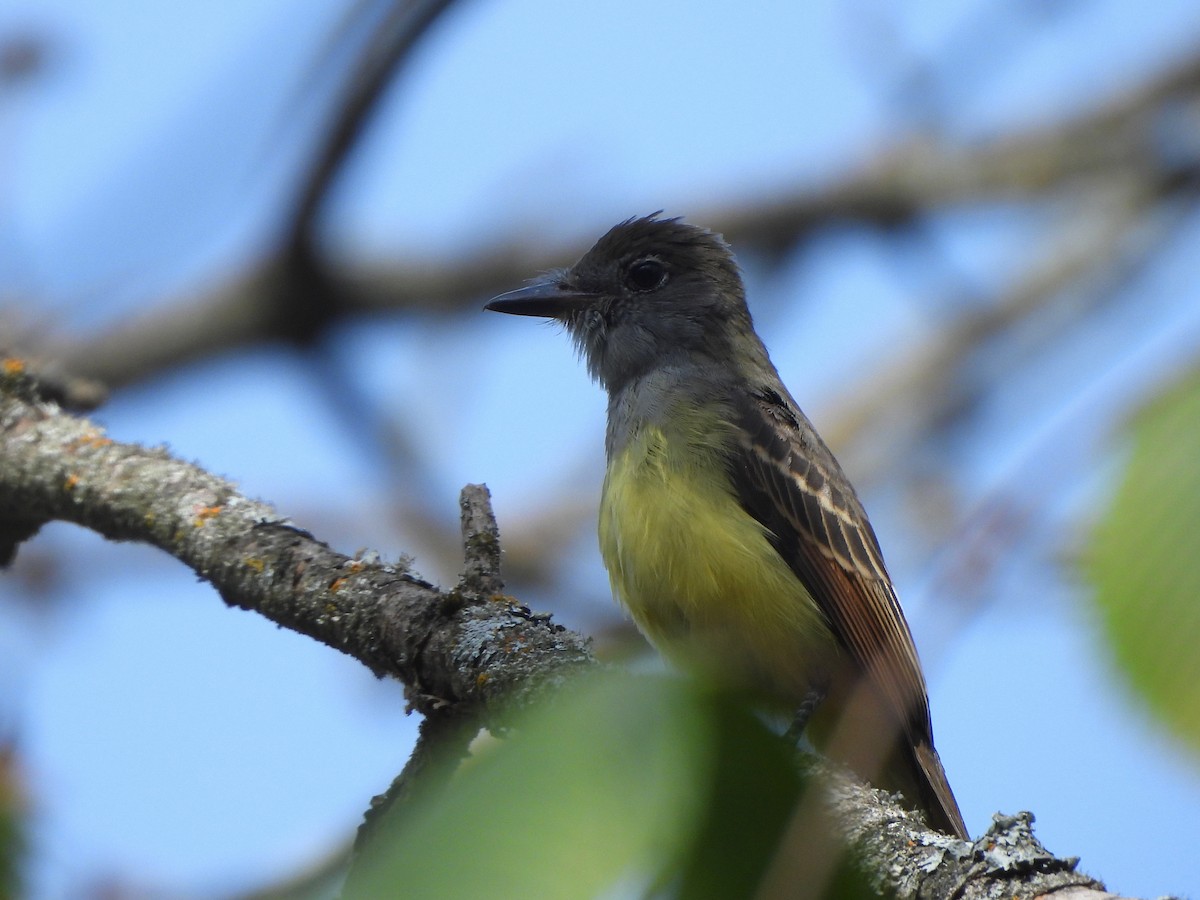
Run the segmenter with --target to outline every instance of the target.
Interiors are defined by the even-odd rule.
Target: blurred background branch
[[[799,189],[784,183],[758,197],[689,212],[689,218],[719,230],[733,246],[761,252],[778,261],[814,231],[852,220],[895,232],[943,208],[1023,200],[1058,210],[1067,256],[1030,260],[1031,273],[995,304],[1008,312],[994,327],[1014,326],[1013,318],[1093,275],[1102,278],[1111,261],[1099,236],[1094,244],[1070,232],[1082,217],[1089,230],[1120,231],[1130,203],[1143,215],[1179,200],[1190,208],[1200,173],[1200,58],[1190,59],[1076,118],[968,145],[932,134],[907,138],[863,166],[816,187]],[[155,302],[156,312],[50,350],[73,361],[77,371],[118,388],[160,374],[165,369],[257,341],[287,339],[333,327],[339,317],[394,311],[445,314],[477,310],[480,301],[539,272],[574,261],[588,245],[588,239],[565,244],[553,234],[533,234],[438,265],[417,258],[381,260],[330,273],[312,242],[318,210],[386,85],[419,35],[448,4],[440,2],[418,17],[401,4],[405,28],[389,21],[365,50],[361,67],[312,168],[298,184],[296,209],[283,224],[284,239],[268,259],[209,293]],[[303,313],[314,305],[321,310],[311,322]],[[1126,202],[1097,202],[1118,193]]]

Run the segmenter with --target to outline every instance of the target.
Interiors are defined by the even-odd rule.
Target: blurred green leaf
[[[711,778],[712,742],[703,701],[681,681],[606,674],[571,689],[518,725],[508,738],[469,761],[435,801],[397,812],[360,865],[367,868],[353,877],[361,896],[526,898],[595,898],[619,884],[644,884],[661,870],[664,860],[675,860],[692,838]]]
[[[1134,423],[1134,447],[1124,479],[1104,520],[1097,529],[1088,556],[1088,569],[1112,644],[1123,669],[1157,715],[1196,750],[1200,750],[1200,372],[1193,372],[1143,411]]]
[[[676,678],[606,674],[587,679],[526,716],[508,737],[467,762],[444,791],[384,813],[378,832],[348,877],[345,898],[405,897],[574,898],[653,896],[700,900],[753,896],[791,821],[803,784],[792,749],[740,701]],[[804,883],[805,897],[860,898],[872,895],[848,859],[831,866],[818,859],[798,871],[817,874],[824,884]],[[835,839],[814,852],[838,852]],[[822,834],[837,829],[823,822]]]
[[[792,751],[743,707],[716,697],[710,711],[715,720],[716,766],[697,839],[687,856],[679,894],[689,900],[753,896],[764,870],[774,855],[782,833],[789,821],[800,794],[801,781]]]
[[[25,807],[22,781],[14,748],[11,744],[0,747],[0,898],[20,896],[21,873],[28,848],[24,828]]]

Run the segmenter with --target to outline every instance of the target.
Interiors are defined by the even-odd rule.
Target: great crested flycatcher
[[[675,219],[630,218],[607,232],[575,265],[491,300],[487,310],[559,320],[577,344],[590,372],[608,392],[607,463],[599,515],[600,548],[614,591],[648,639],[673,661],[712,680],[794,709],[825,696],[808,729],[824,750],[878,786],[898,790],[942,830],[967,839],[966,827],[934,746],[927,693],[915,647],[866,513],[836,460],[784,386],[753,327],[742,281],[731,251],[718,235]]]

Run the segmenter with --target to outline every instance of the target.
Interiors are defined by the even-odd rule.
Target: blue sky
[[[342,259],[388,255],[437,259],[508,236],[587,237],[636,212],[692,214],[827,176],[869,156],[904,122],[886,93],[890,73],[913,52],[951,59],[961,24],[991,8],[948,3],[760,3],[732,13],[718,5],[622,2],[597,6],[480,0],[454,9],[423,47],[345,175],[324,229]],[[354,662],[222,603],[179,565],[146,548],[115,546],[62,526],[41,538],[46,549],[78,555],[89,567],[60,587],[71,600],[49,618],[11,609],[0,622],[10,697],[0,705],[0,722],[13,722],[34,791],[37,895],[55,897],[109,874],[188,895],[205,895],[285,875],[347,833],[402,764],[413,730],[397,686],[377,683]],[[34,30],[51,40],[46,78],[0,100],[0,128],[15,138],[0,155],[1,246],[0,293],[35,298],[24,310],[37,327],[74,331],[116,320],[247,260],[270,234],[300,141],[314,124],[295,100],[320,89],[304,79],[339,5],[256,0],[233,4],[13,0],[0,13],[0,33]],[[984,829],[993,810],[1035,809],[1043,842],[1126,894],[1200,893],[1188,841],[1200,804],[1198,766],[1146,716],[1110,664],[1085,592],[1069,570],[1036,553],[1007,567],[1004,598],[956,629],[939,624],[933,564],[893,499],[866,497],[927,663],[939,747],[973,832]],[[333,345],[382,409],[421,421],[441,506],[452,521],[459,485],[488,481],[503,528],[558,500],[566,487],[594,504],[602,465],[603,400],[555,329],[480,315],[478,320],[376,322],[342,329]],[[98,415],[116,439],[166,443],[310,526],[313,515],[338,548],[401,552],[379,484],[379,465],[325,405],[303,360],[271,348],[215,359],[119,395]],[[1120,458],[1109,437],[1123,406],[1198,345],[1194,265],[1178,253],[1149,275],[1137,315],[1117,310],[1058,354],[1011,373],[959,459],[964,492],[980,498],[1069,414],[1079,447],[1060,459],[1062,499],[1040,535],[1059,540],[1100,507]],[[817,423],[834,416],[839,382],[935,332],[937,311],[900,279],[878,243],[850,229],[831,232],[770,278],[747,265],[752,291],[800,298],[795,304],[764,306],[759,325],[785,380]],[[1200,32],[1200,10],[1185,2],[1160,4],[1152,17],[1129,3],[1060,3],[1036,30],[995,31],[991,77],[943,91],[941,127],[968,140],[1052,116],[1117,87],[1187,48]],[[1021,259],[1039,232],[1011,210],[958,211],[931,223],[954,261],[986,284]],[[570,583],[596,606],[566,623],[583,627],[608,615],[607,583],[591,541],[579,546]],[[418,558],[423,575],[452,581],[454,568]],[[23,588],[0,578],[0,597]]]

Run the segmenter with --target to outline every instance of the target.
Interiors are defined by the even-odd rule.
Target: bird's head
[[[661,366],[730,359],[739,336],[752,332],[742,281],[730,250],[721,237],[699,227],[654,215],[624,221],[605,234],[574,266],[547,274],[528,286],[496,297],[484,308],[505,313],[551,318],[564,324],[584,356],[590,373],[611,392]]]

